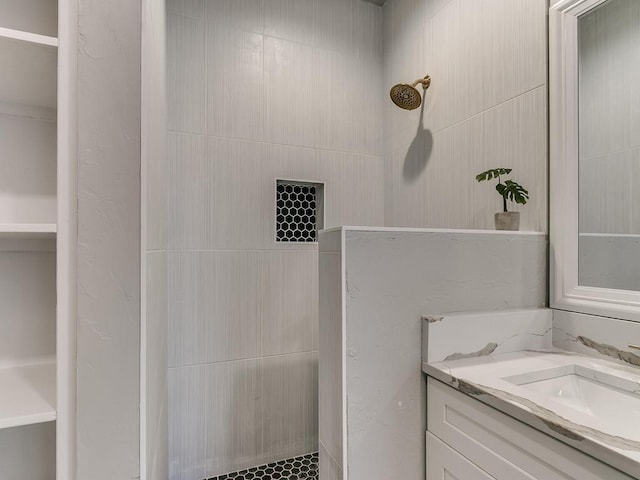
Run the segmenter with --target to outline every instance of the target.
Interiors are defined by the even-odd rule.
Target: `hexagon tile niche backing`
[[[238,472],[226,474],[217,477],[213,477],[208,480],[318,480],[318,453],[314,453],[303,456],[285,460],[262,466],[255,467]]]
[[[278,180],[276,194],[276,242],[301,242],[305,243],[317,241],[317,232],[319,228],[319,207],[321,184],[307,183]]]

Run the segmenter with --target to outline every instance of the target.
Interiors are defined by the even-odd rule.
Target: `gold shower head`
[[[390,96],[393,102],[399,107],[406,110],[413,110],[419,108],[422,103],[422,98],[419,92],[416,88],[417,84],[422,84],[423,90],[428,89],[431,83],[431,77],[428,75],[421,79],[420,79],[411,84],[398,84],[392,87],[390,92]]]

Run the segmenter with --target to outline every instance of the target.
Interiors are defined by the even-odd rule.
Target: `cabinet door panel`
[[[444,442],[499,480],[632,480],[629,476],[555,439],[432,378],[428,378],[428,430]]]
[[[467,459],[441,441],[431,433],[427,432],[427,455],[426,480],[495,480],[495,478],[482,470]]]

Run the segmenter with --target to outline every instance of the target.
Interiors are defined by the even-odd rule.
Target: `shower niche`
[[[324,184],[295,180],[279,180],[276,183],[276,243],[316,243],[318,239],[318,231],[322,229],[324,225]]]

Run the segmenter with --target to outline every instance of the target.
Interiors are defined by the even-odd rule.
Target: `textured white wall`
[[[384,220],[382,140],[382,11],[378,6],[357,0],[168,0],[168,93],[169,113],[168,258],[170,473],[170,479],[195,480],[317,450],[318,253],[316,245],[284,245],[275,243],[275,178],[325,182],[325,227],[346,224],[382,225]]]
[[[140,473],[140,252],[140,125],[140,58],[141,18],[140,3],[127,0],[79,1],[78,97],[78,210],[77,401],[77,479],[108,480],[137,478]]]
[[[491,184],[475,182],[475,174],[489,168],[508,167],[515,169],[511,177],[530,190],[531,200],[527,205],[513,209],[521,212],[521,230],[547,231],[547,133],[546,0],[388,0],[384,6],[384,95],[385,199],[385,224],[391,226],[493,229],[493,214],[501,209],[501,199]],[[426,94],[424,108],[410,112],[399,109],[388,100],[388,89],[396,83],[410,82],[429,73],[433,83]]]
[[[640,3],[634,0],[609,0],[600,8],[580,19],[579,25],[580,107],[580,231],[586,233],[640,234],[640,96],[637,88],[640,81]]]

